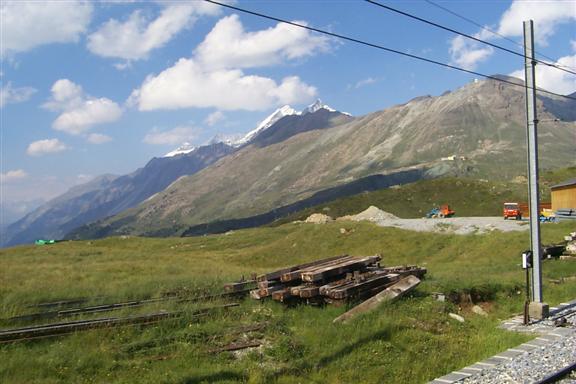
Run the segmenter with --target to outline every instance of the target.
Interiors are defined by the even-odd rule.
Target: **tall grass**
[[[500,321],[521,310],[523,299],[523,273],[520,267],[520,252],[528,247],[528,233],[499,233],[465,236],[411,232],[392,228],[381,228],[369,223],[335,222],[324,225],[296,224],[239,231],[227,234],[192,238],[145,239],[141,238],[113,238],[94,241],[66,242],[48,246],[22,246],[0,251],[0,308],[3,317],[33,311],[27,304],[78,297],[94,297],[93,302],[153,297],[175,289],[191,294],[219,290],[223,282],[289,265],[340,254],[362,255],[381,254],[385,265],[417,264],[428,268],[428,275],[412,296],[383,306],[348,325],[333,325],[332,320],[346,309],[341,307],[286,307],[278,303],[246,300],[239,307],[215,312],[204,318],[194,319],[189,315],[196,308],[213,304],[164,302],[136,309],[126,309],[110,316],[120,316],[164,310],[184,310],[188,315],[153,326],[98,330],[28,343],[0,346],[0,382],[5,383],[271,383],[351,383],[417,383],[426,381],[525,341],[529,337],[496,329]],[[544,297],[551,305],[576,297],[576,283],[550,284],[549,279],[576,275],[576,262],[568,260],[544,261]],[[437,291],[470,298],[490,312],[487,318],[472,314],[468,301],[436,302],[428,294]],[[263,345],[255,350],[238,353],[209,354],[209,350],[226,344],[251,339],[260,340]],[[575,227],[570,223],[543,225],[543,242],[557,242]],[[268,323],[264,330],[238,334],[233,331],[239,324]],[[463,324],[453,321],[446,315],[456,311],[467,319]]]

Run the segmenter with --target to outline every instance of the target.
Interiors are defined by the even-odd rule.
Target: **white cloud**
[[[559,25],[576,19],[576,10],[573,1],[560,0],[532,1],[514,0],[510,6],[501,17],[498,26],[490,29],[496,30],[497,35],[485,29],[481,30],[473,36],[482,40],[494,40],[499,39],[501,35],[507,37],[523,36],[523,21],[530,19],[534,20],[535,40],[539,45],[546,45],[548,40],[555,32]],[[472,71],[482,62],[487,60],[493,53],[494,49],[461,36],[457,36],[451,40],[449,51],[451,55],[451,63]]]
[[[178,145],[184,142],[191,142],[197,137],[199,132],[198,128],[187,126],[180,126],[167,131],[161,131],[155,128],[144,137],[143,142],[154,145]]]
[[[208,125],[209,126],[213,126],[219,122],[220,122],[226,119],[226,117],[223,112],[219,111],[215,111],[205,118],[204,123]]]
[[[90,129],[94,125],[113,122],[119,119],[122,114],[122,110],[119,105],[107,98],[94,98],[85,94],[80,86],[67,79],[60,79],[53,84],[52,91],[52,96],[50,100],[44,104],[45,108],[55,111],[60,111],[62,112],[52,124],[53,128],[57,130],[76,135],[84,133]]]
[[[365,86],[373,84],[379,81],[377,79],[370,77],[368,77],[368,78],[358,81],[354,86],[355,89],[358,89]]]
[[[451,45],[449,52],[451,55],[451,63],[469,70],[474,70],[480,62],[487,60],[493,54],[493,48],[488,46],[479,47],[479,44],[462,36],[457,36],[451,40]]]
[[[0,49],[0,55],[4,56],[27,51],[44,44],[77,42],[79,38],[86,30],[91,20],[93,8],[91,2],[70,0],[64,2],[52,1],[41,2],[37,1],[21,1],[2,1],[0,8],[2,43]]]
[[[559,24],[568,22],[571,20],[576,20],[576,9],[573,1],[567,0],[531,1],[514,0],[508,10],[502,15],[497,32],[508,37],[523,35],[523,21],[532,19],[534,21],[535,41],[541,45],[546,45],[548,40],[555,32]]]
[[[197,61],[206,67],[212,69],[235,68],[248,68],[266,66],[277,64],[287,60],[297,59],[328,51],[330,47],[328,38],[313,34],[306,30],[301,28],[282,23],[268,29],[255,32],[246,32],[237,15],[231,15],[220,20],[197,48],[195,52]],[[297,22],[306,26],[306,22]]]
[[[66,145],[57,139],[47,139],[43,140],[40,140],[33,142],[28,146],[27,150],[27,154],[31,156],[41,156],[47,154],[55,153],[63,151],[67,149]]]
[[[212,71],[206,70],[192,59],[182,58],[173,66],[165,70],[156,76],[149,76],[144,82],[141,87],[133,92],[129,100],[129,104],[136,104],[140,110],[173,109],[197,107],[198,108],[217,108],[223,110],[263,110],[279,105],[308,102],[316,96],[317,92],[315,88],[304,83],[297,77],[287,77],[279,84],[269,78],[251,75],[246,75],[240,70],[218,70]]]
[[[3,183],[11,182],[24,179],[28,177],[28,175],[25,171],[21,169],[16,169],[18,170],[12,170],[5,173],[0,173],[0,179],[1,179]]]
[[[541,65],[536,65],[536,83],[537,87],[557,93],[567,95],[576,91],[576,80],[572,74],[556,69],[557,68]],[[561,66],[564,66],[572,68],[576,68],[576,55],[561,57],[556,63]],[[509,75],[524,80],[525,77],[524,70],[517,70]]]
[[[11,81],[7,83],[7,84],[0,89],[0,108],[4,107],[6,104],[13,103],[18,103],[26,101],[34,94],[37,90],[31,87],[22,87],[16,88],[12,87]]]
[[[106,135],[97,133],[92,133],[87,136],[88,143],[89,142],[93,144],[101,144],[112,141],[112,138]]]
[[[151,51],[163,46],[176,36],[180,32],[194,23],[199,16],[206,15],[217,15],[221,9],[213,4],[202,2],[188,2],[190,3],[171,5],[164,8],[156,19],[150,20],[142,10],[134,11],[126,21],[122,22],[115,19],[111,19],[105,23],[95,32],[88,37],[88,48],[92,53],[105,57],[121,58],[129,61],[134,60],[146,59]],[[116,64],[117,69],[126,69],[125,64]]]

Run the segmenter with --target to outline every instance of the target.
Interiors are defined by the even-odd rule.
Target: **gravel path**
[[[534,383],[563,368],[576,363],[576,305],[571,305],[553,315],[550,319],[539,322],[525,328],[523,332],[558,333],[554,321],[561,318],[565,319],[566,323],[563,328],[566,336],[562,337],[550,344],[540,346],[517,356],[505,364],[498,365],[491,369],[485,370],[480,374],[460,381],[464,384],[503,384]],[[561,383],[576,383],[573,379],[567,378]]]
[[[528,342],[487,359],[434,380],[431,383],[486,384],[522,384],[535,383],[560,370],[576,363],[576,300],[554,309],[550,318],[543,321],[539,321],[527,326],[523,326],[521,316],[502,323],[502,328],[520,332],[537,333],[538,337]],[[564,384],[576,384],[575,375],[574,374],[558,382]],[[565,323],[559,328],[557,320],[561,320]]]
[[[515,220],[505,220],[501,217],[452,217],[454,218],[432,219],[425,218],[415,219],[382,219],[373,221],[379,226],[388,227],[395,227],[409,230],[426,232],[468,234],[475,233],[479,234],[488,233],[497,230],[505,232],[512,231],[522,231],[530,229],[528,220],[517,221]]]

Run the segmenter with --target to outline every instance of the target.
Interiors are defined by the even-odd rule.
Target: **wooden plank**
[[[299,290],[299,293],[300,297],[305,298],[310,298],[321,295],[320,294],[319,287],[315,286],[310,286]]]
[[[325,296],[327,291],[334,287],[341,286],[350,282],[350,280],[346,279],[342,279],[332,282],[328,283],[319,287],[319,294]]]
[[[246,280],[248,281],[244,281],[232,283],[228,283],[224,285],[224,290],[227,292],[236,292],[241,291],[250,287],[252,287],[255,282],[255,280]]]
[[[256,300],[261,300],[262,298],[262,296],[260,294],[260,290],[258,289],[254,290],[251,290],[250,293],[250,297]]]
[[[273,286],[259,289],[259,294],[261,298],[270,296],[275,292],[284,289],[285,287],[281,285],[276,285],[278,286]]]
[[[293,266],[285,268],[265,274],[257,276],[257,281],[274,280],[279,280],[282,274],[291,272],[300,269],[335,260],[349,256],[347,255],[340,255],[311,262]]]
[[[290,291],[290,288],[286,288],[272,293],[272,298],[273,300],[283,302],[289,298],[293,296],[292,295]]]
[[[305,272],[311,272],[318,269],[323,268],[340,263],[347,260],[358,259],[357,257],[347,256],[345,255],[335,260],[331,260],[310,266],[298,269],[297,270],[282,274],[279,281],[286,282],[297,280],[301,280],[301,274]]]
[[[280,284],[279,283],[278,281],[271,281],[266,280],[262,281],[258,281],[257,286],[259,289],[263,289],[276,285]]]
[[[409,276],[405,277],[388,288],[351,309],[333,320],[334,323],[345,323],[349,321],[359,314],[371,311],[378,307],[382,303],[400,297],[413,289],[420,283],[420,279],[410,274]]]
[[[213,354],[218,353],[229,351],[233,351],[251,348],[260,347],[261,343],[257,341],[249,341],[251,342],[241,343],[233,343],[226,346],[209,350],[208,352]]]
[[[324,295],[334,299],[344,299],[353,296],[357,293],[363,290],[367,290],[379,287],[387,284],[392,283],[400,279],[400,276],[397,274],[388,274],[386,275],[376,276],[370,279],[364,280],[366,281],[356,282],[342,286],[338,286],[328,290]]]
[[[290,293],[294,296],[300,296],[300,290],[305,288],[308,286],[304,285],[297,285],[299,286],[290,287]]]
[[[380,256],[370,256],[364,258],[348,260],[337,264],[322,268],[309,272],[303,272],[301,276],[303,281],[310,282],[316,282],[344,274],[353,270],[373,264],[381,260]]]

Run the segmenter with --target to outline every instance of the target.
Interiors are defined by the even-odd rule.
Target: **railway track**
[[[244,290],[192,297],[187,297],[171,296],[140,300],[130,301],[115,303],[109,303],[92,306],[83,307],[59,310],[55,311],[46,311],[27,314],[1,319],[1,321],[10,323],[70,317],[85,314],[108,312],[128,308],[139,307],[160,302],[173,301],[178,303],[187,302],[194,302],[205,301],[224,298],[236,298],[249,294],[249,288]],[[54,305],[58,303],[64,303],[79,302],[79,300],[63,301],[51,303],[41,303],[47,305]],[[82,302],[87,302],[87,299],[82,299]]]
[[[536,384],[546,384],[557,383],[564,379],[573,372],[575,372],[576,370],[576,362],[572,364],[549,375],[537,382]]]
[[[0,344],[17,342],[22,341],[59,336],[76,332],[96,329],[137,325],[150,325],[165,320],[180,318],[187,313],[183,311],[169,312],[161,312],[143,315],[124,317],[112,317],[56,323],[27,327],[3,330],[0,331]],[[216,310],[239,306],[238,302],[218,306],[202,308],[191,313],[192,318],[200,317],[208,314]]]

